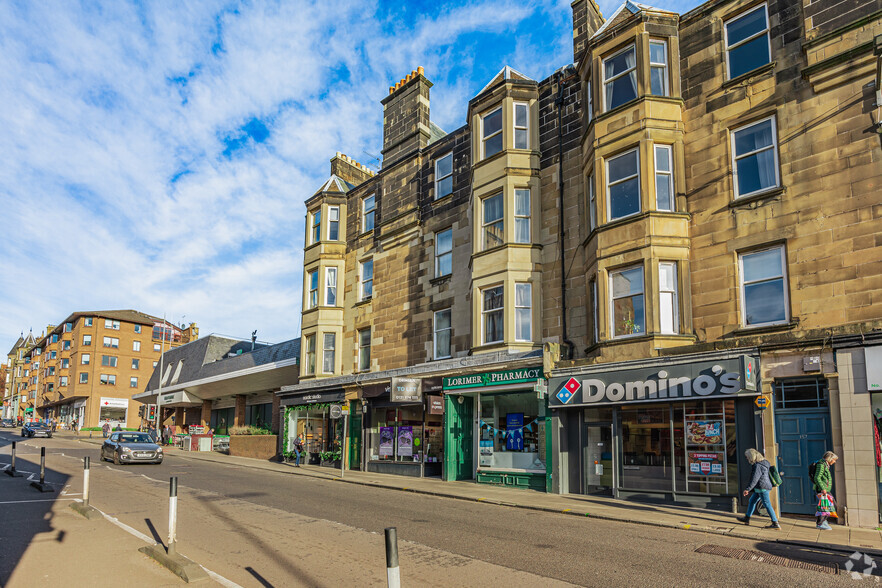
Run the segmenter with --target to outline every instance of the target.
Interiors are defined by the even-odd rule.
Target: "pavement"
[[[814,519],[780,518],[781,530],[765,529],[768,519],[756,516],[751,527],[737,521],[734,514],[711,510],[647,504],[602,497],[575,495],[562,495],[478,484],[474,482],[443,482],[436,478],[418,478],[347,470],[341,478],[341,471],[325,467],[305,465],[297,468],[290,464],[232,456],[214,452],[191,452],[170,448],[178,457],[283,473],[298,476],[307,476],[333,481],[511,507],[661,527],[682,529],[726,536],[824,549],[851,553],[857,551],[873,556],[882,556],[882,530],[858,528],[834,524],[831,531],[817,530]],[[89,438],[87,433],[81,433],[78,438],[81,442],[99,445],[104,441],[99,435]],[[72,433],[60,431],[59,438],[77,438]]]

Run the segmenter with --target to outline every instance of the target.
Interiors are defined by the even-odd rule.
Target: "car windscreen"
[[[119,436],[119,441],[122,443],[152,443],[153,441],[149,435],[145,434],[124,434]]]

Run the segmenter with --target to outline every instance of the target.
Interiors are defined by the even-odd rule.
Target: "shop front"
[[[445,480],[474,480],[481,483],[546,491],[551,472],[550,467],[547,421],[550,415],[543,385],[544,381],[541,366],[518,369],[472,374],[443,378],[443,390],[445,397]]]
[[[730,509],[735,498],[741,501],[739,490],[746,485],[750,470],[741,457],[750,447],[763,449],[760,409],[753,403],[760,392],[757,378],[758,358],[746,355],[730,356],[674,363],[671,359],[631,362],[617,370],[607,366],[594,366],[581,372],[554,377],[549,380],[549,402],[553,415],[555,449],[555,492],[576,494],[596,494],[654,502],[667,502],[695,506]]]
[[[361,393],[363,404],[363,436],[365,447],[366,471],[418,477],[441,477],[443,457],[443,425],[444,407],[440,393],[440,379],[403,378],[393,377],[389,384],[376,384],[362,388]]]
[[[344,420],[331,418],[331,407],[336,405],[341,407],[345,405],[345,394],[342,388],[287,396],[282,396],[280,400],[284,426],[282,451],[285,455],[293,452],[294,439],[299,435],[303,435],[307,464],[323,464],[338,467],[342,454],[342,443],[344,432]]]

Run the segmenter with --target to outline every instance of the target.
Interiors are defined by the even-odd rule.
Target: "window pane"
[[[446,310],[435,313],[435,330],[437,331],[445,329],[449,329],[451,326],[451,317],[450,310]]]
[[[735,131],[735,148],[736,156],[740,156],[773,145],[772,124],[773,121],[770,119],[745,128]]]
[[[783,275],[782,266],[782,250],[778,248],[744,255],[742,259],[742,263],[745,283],[761,280],[779,277]]]
[[[338,240],[339,236],[339,223],[332,221],[329,226],[329,240],[334,241]]]
[[[519,307],[531,307],[531,284],[527,283],[520,283],[516,285],[516,299],[515,304]]]
[[[642,268],[635,268],[612,274],[613,286],[613,297],[616,298],[630,295],[643,293],[643,275]]]
[[[372,280],[373,276],[373,263],[371,259],[363,264],[363,280]]]
[[[373,210],[375,207],[375,196],[371,195],[373,196],[369,196],[364,199],[364,210],[367,211]]]
[[[776,186],[775,159],[773,150],[769,149],[744,158],[738,159],[736,163],[738,196],[741,196]]]
[[[485,314],[485,342],[487,343],[501,341],[503,340],[503,314],[501,310]]]
[[[452,254],[448,253],[439,256],[438,261],[438,275],[441,276],[448,275],[452,273]]]
[[[615,185],[610,187],[610,219],[612,220],[640,212],[639,178],[635,178]]]
[[[625,51],[604,61],[605,73],[605,79],[609,79],[636,66],[635,54],[635,50],[633,47]]]
[[[451,334],[450,330],[436,332],[435,345],[435,357],[438,358],[446,357],[450,356],[450,338]]]
[[[614,336],[619,336],[643,333],[645,332],[644,319],[644,296],[641,294],[614,300]]]
[[[655,147],[656,167],[657,171],[671,172],[670,157],[670,153],[669,148],[658,146]]]
[[[375,222],[374,221],[374,211],[365,214],[364,223],[364,231],[370,231],[374,229]]]
[[[448,195],[452,193],[452,189],[453,177],[449,176],[444,178],[438,182],[438,192],[435,198],[440,198],[444,196]]]
[[[736,48],[729,50],[729,77],[734,78],[745,73],[749,72],[770,62],[770,58],[768,41],[766,35],[762,35]]]
[[[452,230],[446,230],[441,232],[437,233],[436,242],[436,254],[443,254],[452,251]]]
[[[483,137],[487,137],[501,130],[502,128],[502,110],[499,109],[483,118]]]
[[[653,64],[666,64],[665,44],[660,42],[650,42],[650,62]]]
[[[524,129],[516,129],[515,132],[515,145],[514,145],[516,149],[526,149],[528,146],[528,140],[527,142],[528,135],[528,131]]]
[[[651,67],[651,94],[658,96],[666,96],[667,94],[665,80],[665,69],[661,67]]]
[[[670,176],[665,174],[659,174],[656,178],[656,187],[657,209],[663,211],[670,211],[673,209],[672,202],[672,197],[670,185]]]
[[[493,155],[502,151],[502,147],[503,137],[502,132],[489,139],[485,143],[485,148],[484,157],[489,157]]]
[[[636,74],[634,71],[613,81],[606,84],[606,102],[607,110],[611,110],[636,98],[637,96]]]
[[[610,159],[608,163],[608,182],[612,183],[629,176],[638,174],[638,154],[636,150],[623,155]]]
[[[436,168],[436,175],[438,178],[446,176],[452,174],[452,153],[441,158],[437,161]]]
[[[741,17],[726,23],[727,35],[727,42],[730,47],[749,37],[758,33],[766,29],[765,7],[761,6],[755,10]]]
[[[664,263],[659,265],[659,277],[660,289],[664,291],[671,291],[675,290],[675,266],[671,263]]]
[[[515,104],[515,127],[527,127],[527,104]]]
[[[483,309],[486,311],[502,308],[503,306],[503,286],[499,286],[494,288],[490,288],[483,291]]]
[[[745,319],[747,325],[751,325],[785,321],[786,317],[784,297],[784,283],[782,278],[770,281],[746,285],[744,289]]]
[[[516,326],[516,340],[523,341],[529,341],[532,339],[531,328],[531,309],[527,308],[518,308],[516,311]]]
[[[520,216],[530,216],[530,190],[515,190],[515,215]]]
[[[515,218],[515,243],[531,243],[530,234],[530,218]]]

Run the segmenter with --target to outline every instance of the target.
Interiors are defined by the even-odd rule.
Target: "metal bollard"
[[[11,471],[13,475],[15,474],[16,456],[16,442],[12,442],[11,465]]]
[[[90,457],[85,455],[84,459],[83,498],[83,502],[85,507],[89,507],[89,497],[90,463]]]
[[[168,544],[167,554],[174,555],[176,552],[176,537],[177,507],[177,491],[178,481],[177,477],[170,477],[169,502],[169,521],[168,525],[169,529]]]
[[[40,483],[42,486],[45,482],[45,447],[41,447],[41,455],[40,478]]]
[[[387,571],[387,584],[388,588],[400,588],[400,576],[397,541],[397,531],[395,527],[385,528],[385,543]]]

